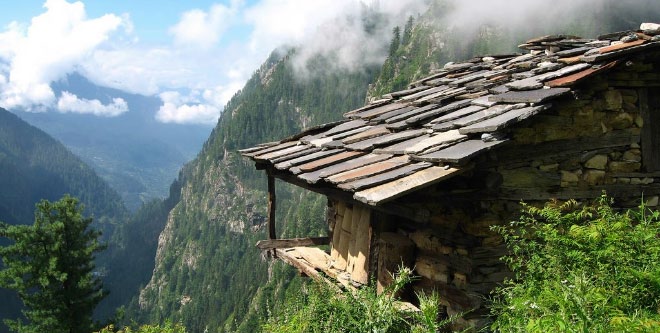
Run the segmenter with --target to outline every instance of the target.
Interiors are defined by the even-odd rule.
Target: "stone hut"
[[[657,205],[660,189],[660,24],[642,24],[641,30],[612,33],[592,40],[562,35],[540,37],[519,45],[526,53],[478,57],[462,62],[450,63],[428,77],[411,84],[407,90],[393,92],[361,108],[346,113],[342,121],[316,127],[278,142],[268,143],[240,151],[268,174],[271,207],[270,238],[257,244],[312,278],[336,280],[346,286],[359,286],[375,280],[380,288],[390,282],[390,274],[402,263],[411,266],[420,277],[412,287],[417,291],[438,290],[448,315],[471,310],[458,325],[479,327],[488,324],[485,296],[510,274],[499,258],[507,252],[502,240],[488,228],[513,220],[520,211],[519,201],[544,202],[552,198],[585,200],[598,197],[604,190],[622,206],[634,206],[642,196],[651,207]],[[274,178],[323,194],[328,197],[328,238],[276,239],[273,207],[275,203]],[[314,246],[330,243],[329,253]]]

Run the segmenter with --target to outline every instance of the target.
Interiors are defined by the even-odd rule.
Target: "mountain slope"
[[[159,98],[127,93],[120,90],[97,86],[79,74],[71,74],[64,80],[51,84],[57,96],[66,91],[76,94],[81,98],[92,100],[96,99],[105,104],[110,103],[113,98],[121,98],[126,101],[129,111],[114,117],[101,117],[89,114],[63,113],[52,110],[41,113],[15,112],[22,118],[31,124],[40,128],[59,140],[91,166],[120,193],[129,210],[136,210],[142,203],[154,198],[162,198],[168,194],[168,185],[175,179],[180,168],[196,155],[212,128],[206,125],[165,124],[156,120],[155,115],[162,102]]]
[[[363,105],[367,85],[373,79],[374,69],[358,73],[334,73],[301,81],[293,75],[290,52],[284,57],[274,54],[252,77],[241,92],[230,101],[217,126],[198,157],[185,167],[179,180],[181,184],[181,199],[170,213],[164,230],[160,235],[155,269],[150,282],[142,292],[138,301],[145,321],[167,318],[182,321],[192,332],[232,330],[238,327],[250,311],[252,299],[270,279],[268,263],[259,260],[259,253],[254,244],[265,236],[263,229],[267,206],[264,177],[243,161],[234,150],[238,148],[288,135],[308,126],[339,119],[341,111]],[[326,204],[322,197],[306,194],[278,184],[280,232],[289,233],[294,229],[302,234],[322,234],[322,212]],[[295,205],[301,198],[309,196],[309,206]],[[297,220],[300,228],[287,227]],[[244,331],[249,332],[251,327],[243,326]]]
[[[85,205],[85,214],[94,217],[93,226],[104,233],[102,238],[107,241],[111,238],[117,225],[123,223],[128,214],[118,194],[88,166],[60,143],[42,131],[30,125],[15,115],[0,108],[0,221],[12,224],[33,224],[35,204],[42,199],[57,200],[67,193],[79,198],[81,203]],[[16,318],[20,313],[20,301],[8,290],[0,289],[0,318]],[[104,258],[102,254],[96,264],[99,271],[104,272]],[[6,327],[0,324],[0,332],[7,332]]]

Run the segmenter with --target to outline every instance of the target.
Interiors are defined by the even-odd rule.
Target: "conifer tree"
[[[21,333],[86,333],[92,330],[92,314],[95,307],[105,295],[99,278],[94,271],[94,255],[103,248],[98,239],[100,232],[90,229],[92,219],[83,217],[83,208],[74,197],[66,196],[56,202],[42,201],[37,204],[34,225],[8,225],[0,222],[0,238],[9,239],[8,245],[0,247],[0,257],[4,265],[0,270],[0,287],[11,289],[17,292],[25,307],[23,311],[27,322],[20,320],[4,320],[11,330]]]

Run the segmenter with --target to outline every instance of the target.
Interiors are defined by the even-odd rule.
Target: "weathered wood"
[[[334,184],[357,180],[360,179],[365,178],[397,168],[404,165],[409,164],[409,158],[405,156],[398,157],[359,167],[333,175],[327,178],[328,181]]]
[[[363,207],[359,207],[362,211],[360,217],[356,234],[354,236],[356,240],[353,272],[351,274],[351,279],[364,285],[369,282],[369,259],[372,230],[370,226],[371,212],[369,208]]]
[[[322,179],[348,170],[353,170],[360,167],[386,160],[392,157],[392,155],[386,154],[369,154],[343,162],[311,172],[298,175],[299,178],[304,180],[311,184],[315,184]]]
[[[382,126],[376,126],[369,129],[360,133],[342,139],[343,144],[350,144],[364,140],[383,135],[392,133],[386,127],[381,125]]]
[[[318,160],[309,162],[299,166],[291,168],[290,171],[294,174],[298,174],[304,172],[309,172],[328,166],[332,165],[361,156],[365,154],[364,152],[345,151],[340,153],[322,158]]]
[[[515,109],[523,108],[527,104],[521,103],[519,104],[499,104],[484,110],[476,112],[460,118],[451,121],[455,127],[462,127],[491,118],[509,111]]]
[[[317,151],[317,152],[302,156],[289,160],[274,164],[274,167],[279,170],[283,170],[288,169],[294,166],[298,165],[321,158],[326,156],[335,154],[339,153],[343,151],[342,149],[330,149],[326,150]]]
[[[267,180],[268,184],[268,217],[268,221],[269,237],[271,240],[277,238],[276,233],[275,219],[276,213],[276,200],[275,183],[275,179],[272,174],[268,172]]]
[[[348,259],[350,242],[352,237],[351,233],[353,218],[352,220],[353,211],[353,207],[347,206],[344,211],[344,215],[341,226],[341,234],[337,248],[338,252],[338,256],[333,264],[334,267],[340,270],[346,270],[348,263]]]
[[[354,110],[347,112],[343,115],[346,118],[352,117],[354,115],[361,112],[378,107],[391,102],[391,99],[380,99],[369,104]]]
[[[417,137],[425,134],[427,130],[421,129],[411,130],[388,134],[365,140],[358,142],[345,146],[345,148],[352,150],[371,150],[375,147],[379,146],[383,146]]]
[[[365,126],[367,123],[366,121],[359,119],[355,120],[348,121],[336,126],[329,130],[324,133],[325,136],[331,136],[348,131]]]
[[[561,96],[570,92],[570,88],[550,88],[548,89],[541,89],[522,91],[512,91],[489,97],[489,101],[508,103],[540,103]]]
[[[451,89],[447,86],[441,86],[439,87],[434,87],[418,92],[414,94],[408,95],[402,98],[402,100],[411,101],[415,100],[419,98],[433,94]]]
[[[343,132],[334,134],[329,136],[330,137],[334,140],[336,141],[340,141],[347,137],[355,135],[366,131],[374,127],[370,125],[366,125]]]
[[[405,122],[409,124],[415,124],[434,117],[459,109],[468,105],[471,103],[471,100],[459,100],[454,102],[453,102],[441,107],[430,110],[421,114],[416,115],[406,119]]]
[[[423,97],[412,102],[416,104],[421,104],[429,102],[432,103],[438,103],[464,93],[468,89],[465,87],[459,87],[461,88],[456,88]]]
[[[298,144],[298,142],[296,141],[288,141],[290,142],[278,143],[280,144],[269,145],[267,148],[249,153],[243,154],[243,156],[251,157],[268,153],[280,150],[294,146]]]
[[[331,257],[334,263],[338,259],[339,253],[338,247],[339,245],[342,232],[342,228],[343,218],[345,213],[346,207],[345,203],[342,201],[337,201],[336,206],[335,226],[333,230],[332,240],[331,247]]]
[[[415,108],[412,110],[405,113],[384,119],[385,123],[393,123],[397,122],[402,121],[415,115],[423,113],[435,108],[437,108],[440,106],[437,104],[428,104],[428,105],[421,107]]]
[[[432,136],[411,146],[405,150],[405,154],[416,154],[424,151],[434,146],[437,146],[467,139],[467,135],[463,135],[457,130],[452,130],[440,133]]]
[[[498,131],[508,126],[519,122],[537,114],[542,111],[549,109],[551,105],[546,104],[538,106],[512,110],[502,114],[468,126],[461,128],[458,130],[460,134],[479,133],[486,132],[493,132]]]
[[[353,198],[352,193],[328,186],[312,186],[287,172],[280,172],[275,170],[274,174],[277,178],[294,185],[326,196],[335,200],[340,200],[345,202],[358,204],[359,202]],[[427,223],[430,218],[430,212],[426,209],[416,209],[402,205],[391,203],[385,206],[373,207],[375,209],[384,213],[405,218],[420,223]]]
[[[369,177],[357,180],[339,184],[337,187],[350,191],[356,191],[386,183],[407,176],[416,172],[419,170],[427,168],[432,165],[429,163],[420,162],[420,163],[410,164],[382,173]],[[362,201],[358,199],[354,197],[357,201]]]
[[[358,117],[362,119],[370,119],[378,116],[385,113],[398,109],[403,108],[407,106],[407,104],[399,103],[394,103],[390,104],[387,104],[373,109],[358,113],[354,114],[353,117]]]
[[[473,105],[466,107],[434,119],[429,122],[429,124],[437,124],[461,118],[474,113],[481,111],[485,109],[485,107],[478,105]]]
[[[300,247],[304,246],[327,245],[330,243],[329,237],[309,237],[307,238],[279,239],[261,240],[256,243],[256,247],[263,250],[267,249],[280,248]]]
[[[613,61],[607,64],[596,68],[592,67],[586,69],[577,73],[551,80],[546,82],[545,85],[551,87],[566,87],[574,85],[579,82],[585,79],[594,75],[608,70],[614,67],[619,61]]]
[[[269,163],[276,164],[290,160],[315,153],[321,150],[320,148],[310,146],[306,146],[307,148],[303,150],[283,156],[271,159]]]
[[[363,215],[363,209],[358,205],[354,205],[352,213],[351,230],[351,238],[349,242],[346,271],[352,275],[355,267],[355,260],[357,256],[357,244],[359,225],[361,218],[362,213]]]
[[[500,145],[507,141],[506,139],[504,140],[498,140],[487,142],[480,140],[471,140],[463,141],[438,151],[432,153],[411,157],[415,160],[434,162],[441,162],[463,164],[477,154],[491,149],[496,146]]]
[[[353,197],[357,200],[370,205],[378,205],[388,201],[392,200],[409,193],[434,184],[462,172],[463,170],[454,168],[430,167],[399,179],[365,190],[355,193]]]
[[[415,144],[430,137],[430,135],[424,135],[395,144],[381,148],[376,148],[373,152],[377,154],[389,154],[400,155],[404,154],[406,149]]]
[[[394,110],[381,115],[371,120],[371,122],[379,123],[391,118],[394,117],[411,112],[412,111],[418,109],[417,107],[413,106],[409,106],[403,108]]]
[[[295,145],[291,147],[276,151],[268,153],[256,155],[253,158],[254,160],[259,161],[269,160],[280,157],[285,156],[296,153],[309,148],[307,145],[304,145]]]

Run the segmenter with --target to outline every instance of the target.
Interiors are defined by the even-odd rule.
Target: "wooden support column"
[[[268,179],[268,221],[269,235],[269,239],[276,239],[275,218],[276,202],[275,183],[275,179],[270,170],[269,169],[267,173]]]

